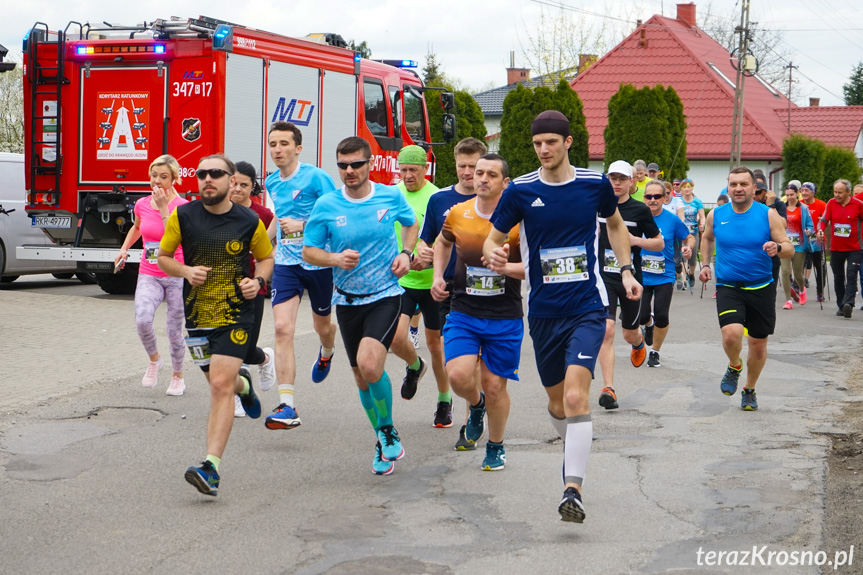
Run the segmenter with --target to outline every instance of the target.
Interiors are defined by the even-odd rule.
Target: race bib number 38
[[[483,296],[491,296],[503,294],[505,291],[503,276],[483,267],[467,266],[466,273],[466,292],[468,295]]]
[[[540,249],[540,257],[543,279],[543,283],[552,283],[582,281],[588,280],[589,276],[587,269],[587,256],[585,246],[568,247],[545,249]]]

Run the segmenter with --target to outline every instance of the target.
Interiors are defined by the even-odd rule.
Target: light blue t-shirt
[[[675,282],[674,246],[675,240],[682,242],[690,235],[689,228],[674,214],[664,209],[659,215],[653,217],[665,241],[663,251],[650,251],[642,248],[642,272],[643,286],[656,286]]]
[[[684,222],[689,229],[690,233],[696,233],[698,230],[698,226],[697,215],[699,210],[703,210],[703,203],[699,198],[693,197],[693,202],[686,202],[683,198],[682,200],[684,211]]]
[[[290,218],[303,221],[307,221],[314,205],[321,196],[336,189],[334,182],[326,172],[309,164],[299,163],[296,169],[287,179],[283,179],[278,171],[271,174],[265,180],[266,188],[272,201],[276,218]],[[284,238],[281,228],[277,225],[275,265],[299,265],[308,270],[321,269],[305,262],[302,258],[303,231]]]
[[[359,200],[348,197],[343,188],[334,193],[322,196],[314,206],[305,228],[304,244],[336,253],[352,248],[360,253],[358,266],[350,270],[333,267],[333,280],[337,289],[347,293],[367,296],[353,299],[350,304],[342,293],[334,292],[333,305],[363,305],[388,297],[401,295],[404,291],[390,268],[399,251],[394,226],[396,221],[405,226],[413,225],[416,219],[413,209],[398,187],[373,183],[373,190],[369,195]]]

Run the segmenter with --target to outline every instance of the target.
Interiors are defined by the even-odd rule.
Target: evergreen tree
[[[348,48],[353,51],[359,52],[362,58],[368,59],[372,56],[372,51],[365,40],[357,44],[353,39],[348,42]]]
[[[824,156],[824,172],[822,180],[822,184],[832,196],[832,186],[835,181],[839,179],[848,179],[854,185],[860,182],[861,170],[858,164],[854,151],[837,146],[826,146]]]
[[[845,103],[847,105],[863,105],[863,62],[860,62],[853,70],[848,84],[843,85],[843,91]]]
[[[809,181],[817,185],[817,197],[826,201],[833,197],[832,187],[828,190],[822,185],[824,173],[825,144],[819,140],[813,139],[801,134],[792,134],[783,141],[783,162],[784,168],[783,172],[786,182],[796,178],[802,182]]]
[[[669,125],[669,143],[670,163],[661,165],[666,180],[672,180],[676,178],[684,179],[689,171],[689,163],[687,158],[686,119],[683,108],[683,104],[673,87],[664,88],[659,84],[655,90],[662,92],[669,107],[668,121]]]
[[[430,85],[440,83],[444,81],[442,73],[440,69],[440,65],[437,61],[437,55],[431,51],[426,54],[426,62],[423,68],[423,80],[426,85]]]
[[[569,152],[570,163],[575,166],[587,168],[589,164],[588,133],[586,126],[586,120],[581,99],[566,80],[561,80],[556,87],[553,97],[553,108],[563,113],[570,121],[570,130],[573,140]]]

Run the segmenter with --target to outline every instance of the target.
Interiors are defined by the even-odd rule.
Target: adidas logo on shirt
[[[544,207],[545,205],[541,200],[540,198],[536,198],[536,200],[530,205],[533,207]]]

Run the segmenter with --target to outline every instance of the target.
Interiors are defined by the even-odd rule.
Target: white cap
[[[619,174],[624,175],[627,177],[633,177],[633,170],[631,165],[627,162],[623,160],[619,160],[614,162],[610,165],[607,174]]]

